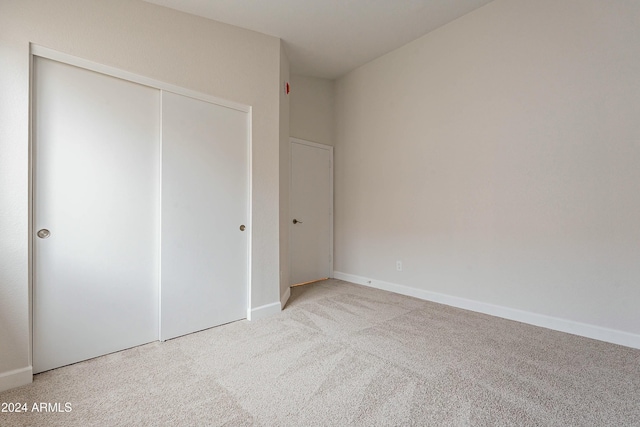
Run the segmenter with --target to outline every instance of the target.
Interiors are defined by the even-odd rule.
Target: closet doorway
[[[218,103],[199,94],[34,46],[32,75],[33,273],[33,366],[36,373],[161,339],[167,339],[247,317],[250,223],[249,200],[250,108]]]

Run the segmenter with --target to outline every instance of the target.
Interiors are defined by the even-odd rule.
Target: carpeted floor
[[[640,351],[479,314],[335,280],[293,288],[291,299],[282,314],[254,322],[242,321],[161,343],[157,342],[36,375],[33,384],[0,394],[0,402],[25,402],[31,411],[34,402],[58,403],[62,410],[70,403],[71,413],[0,413],[0,426],[82,426],[177,425],[360,426],[414,425],[419,426],[640,426]]]

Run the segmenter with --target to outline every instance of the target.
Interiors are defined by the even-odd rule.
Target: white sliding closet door
[[[46,59],[34,56],[33,102],[34,210],[33,366],[36,373],[156,340],[158,336],[159,204],[160,90]]]
[[[247,267],[249,230],[244,228],[248,226],[249,174],[249,117],[248,113],[176,94],[162,91],[162,213],[161,336],[163,340],[245,318],[247,311]]]

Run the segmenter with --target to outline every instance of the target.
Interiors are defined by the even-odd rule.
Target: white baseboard
[[[640,335],[564,319],[482,302],[429,291],[355,275],[334,271],[334,278],[370,287],[388,291],[421,299],[490,315],[563,332],[638,349],[640,349]]]
[[[287,287],[285,291],[281,296],[281,300],[280,302],[281,306],[281,310],[283,310],[287,302],[290,297],[291,292],[291,288],[289,287]]]
[[[31,366],[26,367],[6,372],[0,374],[0,392],[25,385],[30,384],[33,380],[33,370]]]
[[[268,317],[281,312],[281,301],[276,302],[264,305],[248,310],[247,320],[257,320]]]

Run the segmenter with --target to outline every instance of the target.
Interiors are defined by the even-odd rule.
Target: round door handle
[[[42,229],[37,232],[37,236],[42,239],[45,239],[49,237],[51,233],[50,232],[48,229]]]
[[[239,229],[241,230],[239,231],[244,231],[246,227],[245,227],[244,223],[243,225],[240,225]]]
[[[292,219],[294,220],[292,221],[294,225],[298,223],[303,223],[303,222],[296,219]]]

